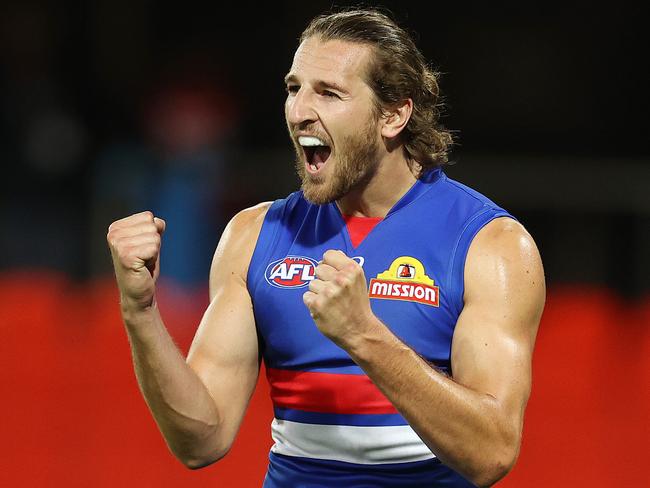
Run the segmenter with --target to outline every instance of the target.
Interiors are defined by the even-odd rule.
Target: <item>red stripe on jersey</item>
[[[396,409],[367,376],[363,375],[343,374],[335,374],[316,372],[305,372],[268,368],[266,372],[271,388],[271,398],[276,407],[315,412],[346,414],[391,414],[398,413]]]

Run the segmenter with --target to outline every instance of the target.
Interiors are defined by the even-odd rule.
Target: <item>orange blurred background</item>
[[[272,413],[266,380],[263,372],[233,450],[220,462],[198,471],[187,470],[169,453],[141,396],[132,369],[127,339],[119,316],[118,297],[111,278],[78,286],[59,274],[21,272],[0,276],[0,295],[5,305],[0,310],[3,371],[0,377],[2,432],[0,486],[23,487],[170,487],[185,486],[260,487],[266,468]],[[606,290],[590,288],[553,289],[549,294],[534,360],[534,386],[527,413],[521,456],[514,470],[498,487],[639,487],[648,485],[647,455],[650,436],[650,301],[624,301]],[[179,299],[179,290],[163,286],[159,299],[167,325],[182,350],[186,352],[194,332],[187,324],[198,324],[206,298],[199,293],[194,300]]]

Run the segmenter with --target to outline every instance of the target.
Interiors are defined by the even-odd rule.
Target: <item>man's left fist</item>
[[[315,279],[310,282],[308,291],[304,293],[303,300],[320,331],[338,345],[345,349],[351,346],[351,342],[370,328],[376,319],[371,309],[368,295],[366,279],[362,267],[355,261],[346,256],[343,252],[336,250],[328,250],[323,254],[323,259],[315,269]]]

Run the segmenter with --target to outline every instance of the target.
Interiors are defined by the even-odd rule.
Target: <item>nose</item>
[[[313,103],[314,99],[309,89],[303,86],[297,91],[297,92],[288,96],[285,104],[286,116],[287,122],[291,125],[296,126],[303,125],[307,125],[316,121],[318,117]]]

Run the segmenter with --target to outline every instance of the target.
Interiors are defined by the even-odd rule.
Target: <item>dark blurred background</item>
[[[281,197],[298,187],[283,119],[283,76],[289,68],[297,38],[310,17],[332,6],[326,1],[252,3],[119,1],[55,2],[29,1],[3,2],[0,21],[0,156],[5,170],[0,185],[0,268],[54,268],[80,279],[111,271],[103,236],[110,221],[138,210],[152,209],[170,221],[163,260],[166,274],[182,283],[204,283],[211,255],[224,224],[237,210],[260,201]],[[447,106],[446,125],[458,134],[448,174],[480,190],[511,211],[530,229],[541,248],[550,284],[584,282],[604,285],[629,296],[638,296],[650,287],[650,191],[649,187],[647,43],[641,35],[645,22],[639,6],[621,3],[586,8],[529,3],[507,7],[383,1],[404,25],[416,32],[421,49],[440,73]]]
[[[216,466],[190,474],[171,458],[139,393],[120,316],[105,235],[111,221],[148,208],[167,220],[159,301],[167,327],[185,352],[207,303],[207,280],[211,257],[225,223],[241,208],[284,196],[299,187],[283,117],[284,77],[301,31],[313,16],[331,8],[331,2],[157,2],[150,0],[95,0],[91,2],[4,0],[0,4],[0,326],[0,430],[3,440],[1,486],[159,486],[259,486],[265,472],[272,410],[263,374],[233,452]],[[448,174],[479,190],[517,216],[532,233],[541,250],[549,287],[534,359],[534,381],[519,463],[499,487],[631,487],[646,486],[650,399],[650,152],[648,148],[648,58],[647,19],[639,2],[575,3],[523,2],[508,6],[462,2],[384,1],[403,25],[416,32],[420,48],[439,72],[447,106],[444,123],[457,134]]]

